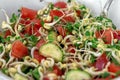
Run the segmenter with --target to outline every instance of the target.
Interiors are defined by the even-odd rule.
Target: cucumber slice
[[[17,73],[16,73],[14,77],[14,80],[28,80],[27,77],[25,77]]]
[[[54,42],[56,39],[57,35],[54,31],[50,31],[48,35],[48,38],[49,42]]]
[[[56,45],[52,43],[46,43],[48,44],[44,44],[44,45],[40,47],[39,51],[42,55],[46,57],[50,57],[54,59],[55,59],[55,61],[59,62],[60,61],[61,62],[63,58],[63,53],[60,48]]]
[[[70,71],[69,71],[66,73],[65,80],[91,80],[91,78],[89,74],[83,71],[77,70],[72,70]]]

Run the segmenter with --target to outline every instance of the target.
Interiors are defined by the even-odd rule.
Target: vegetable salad
[[[68,0],[68,2],[59,1],[55,3],[50,3],[42,9],[38,10],[35,10],[24,7],[18,10],[19,14],[17,14],[13,13],[11,18],[8,17],[4,9],[3,11],[6,17],[6,21],[3,21],[1,26],[2,30],[0,33],[0,70],[7,75],[11,77],[15,80],[109,80],[114,78],[120,76],[120,30],[117,30],[115,26],[112,22],[111,20],[104,16],[101,16],[93,17],[89,8],[82,4],[78,4],[78,3],[74,1]]]

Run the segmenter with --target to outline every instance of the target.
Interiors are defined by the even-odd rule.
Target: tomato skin
[[[113,33],[112,29],[105,29],[107,30],[102,31],[104,30],[98,31],[96,31],[95,34],[96,38],[102,38],[106,45],[107,44],[111,44],[112,42],[112,37]]]
[[[108,71],[111,72],[115,73],[119,71],[120,71],[120,66],[115,65],[114,63],[111,63],[108,68]]]
[[[36,45],[36,47],[40,48],[42,45],[46,43],[44,39],[40,39]]]
[[[68,22],[75,22],[75,18],[72,16],[65,16],[65,18],[64,16],[62,20]]]
[[[67,52],[74,53],[75,53],[75,47],[73,46],[69,46],[67,50]]]
[[[39,30],[41,27],[41,23],[39,22],[42,22],[38,19],[35,19],[27,21],[23,24],[27,25],[25,27],[24,34],[29,34],[30,35],[35,34],[36,37],[37,35],[37,37],[41,35],[39,32]]]
[[[53,18],[56,16],[60,17],[64,15],[63,14],[61,11],[57,10],[51,10],[50,12],[50,16]]]
[[[40,62],[44,59],[46,59],[44,56],[40,55],[39,51],[37,50],[35,50],[34,53],[34,58]]]
[[[24,7],[23,8],[22,6],[21,11],[22,16],[21,17],[25,19],[30,18],[28,19],[32,19],[36,18],[37,14],[37,11],[35,10]]]
[[[54,65],[53,68],[53,73],[57,74],[55,75],[61,76],[62,75],[62,71],[60,69],[57,65]]]
[[[16,58],[22,58],[28,55],[28,48],[20,41],[19,40],[15,41],[12,45],[12,50],[11,55],[15,57]]]
[[[56,27],[57,30],[59,34],[63,37],[67,36],[66,35],[66,30],[60,25]]]
[[[5,38],[6,38],[11,35],[12,35],[11,31],[10,30],[6,30],[5,33],[4,39]]]
[[[80,10],[76,10],[76,13],[79,18],[81,15],[81,11]]]
[[[102,70],[104,68],[108,61],[107,57],[105,53],[104,53],[99,57],[98,58],[95,63],[94,65],[96,69],[97,68],[98,71]]]
[[[59,1],[55,3],[54,6],[58,8],[66,8],[67,6],[67,4],[66,3],[62,1]]]

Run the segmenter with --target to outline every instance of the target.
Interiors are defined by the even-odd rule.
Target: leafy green
[[[92,54],[90,59],[92,64],[93,63],[96,61],[96,57],[93,55]]]
[[[86,36],[90,36],[92,34],[88,31],[86,31],[85,34]]]
[[[18,18],[18,17],[14,12],[12,15],[12,19],[11,17],[10,22],[16,22]]]
[[[0,43],[4,43],[5,41],[5,40],[1,35],[0,37]]]
[[[0,53],[4,52],[3,51],[3,47],[1,45],[0,47]]]
[[[105,78],[111,75],[107,72],[104,72],[101,76],[103,77],[101,78]]]
[[[53,9],[54,8],[54,4],[52,3],[50,3],[49,6],[50,9]]]
[[[69,0],[67,2],[69,3],[73,0]]]
[[[41,20],[41,25],[44,26],[44,21]]]
[[[80,26],[80,22],[76,22],[73,26],[73,29],[77,31],[78,31]]]
[[[8,68],[2,68],[1,70],[4,74],[8,74]]]
[[[85,5],[81,5],[80,8],[82,10],[86,10],[86,6]]]
[[[94,37],[91,41],[92,43],[92,47],[95,48],[96,48],[98,44],[98,40],[95,38]]]
[[[38,39],[36,36],[32,35],[29,37],[29,42],[30,40],[33,44],[34,45],[37,43]]]
[[[54,19],[57,20],[60,18],[58,16],[54,16]]]
[[[38,68],[37,68],[33,70],[32,73],[32,74],[35,79],[35,80],[39,80],[40,78],[39,71],[38,73]]]
[[[67,23],[65,27],[69,32],[72,32],[73,28],[72,23]]]

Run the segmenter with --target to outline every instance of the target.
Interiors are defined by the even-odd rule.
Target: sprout
[[[2,23],[2,28],[5,29],[5,28],[10,29],[11,32],[15,33],[11,26],[7,23],[4,21]]]
[[[45,23],[43,27],[44,27],[44,28],[49,30],[50,29],[58,22],[64,17],[64,15],[62,16],[57,20],[51,23]]]

